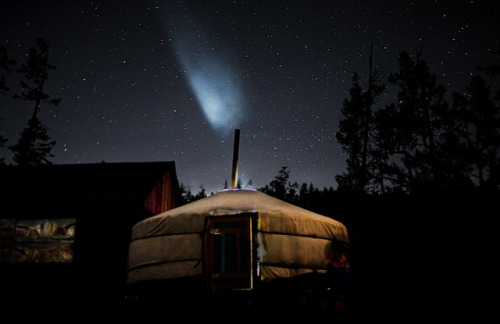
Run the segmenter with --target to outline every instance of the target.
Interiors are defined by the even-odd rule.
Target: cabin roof
[[[173,160],[163,162],[135,162],[79,164],[55,164],[30,167],[8,166],[0,167],[0,195],[2,203],[2,209],[11,211],[10,217],[29,217],[30,213],[44,211],[49,216],[50,210],[61,209],[77,209],[89,204],[97,204],[105,201],[109,203],[116,201],[137,201],[142,203],[155,185],[159,182],[165,173],[170,172],[174,186],[179,187]]]

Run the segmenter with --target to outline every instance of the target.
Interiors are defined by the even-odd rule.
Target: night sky
[[[0,5],[0,44],[6,46],[8,55],[18,61],[17,68],[25,61],[25,53],[38,36],[50,41],[49,62],[58,68],[51,71],[44,89],[54,98],[61,98],[60,106],[42,105],[39,119],[52,130],[49,134],[56,143],[51,161],[56,164],[111,162],[175,161],[179,181],[196,193],[202,184],[209,193],[221,190],[226,179],[230,184],[235,129],[240,128],[239,177],[244,185],[251,179],[256,189],[268,184],[283,166],[288,166],[291,181],[312,183],[316,187],[336,187],[335,175],[344,172],[346,158],[335,138],[343,101],[348,95],[354,70],[360,74],[362,84],[366,84],[370,46],[373,41],[375,65],[383,70],[383,77],[396,70],[399,51],[414,53],[416,48],[423,46],[423,55],[431,70],[447,88],[448,103],[453,91],[464,92],[478,64],[485,65],[498,61],[493,52],[500,48],[499,1],[165,1],[43,1],[3,0]],[[15,144],[34,108],[32,103],[10,98],[19,90],[16,72],[6,75],[10,93],[0,97],[0,134],[9,140],[7,146]],[[377,105],[382,106],[394,101],[395,90],[391,86]],[[9,164],[12,160],[12,151],[1,147],[0,153]],[[484,77],[497,89],[495,81]]]

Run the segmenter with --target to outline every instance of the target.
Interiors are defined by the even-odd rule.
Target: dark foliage
[[[5,47],[2,44],[0,47],[0,94],[6,95],[10,89],[9,88],[6,83],[5,77],[5,73],[12,71],[11,67],[17,62],[15,60],[11,59],[7,56],[7,52]],[[8,139],[0,135],[0,147],[4,147],[8,140]],[[3,156],[0,160],[0,165],[4,163],[4,159]],[[0,120],[2,120],[1,116]]]
[[[203,185],[200,185],[200,189],[197,193],[193,195],[190,188],[187,186],[181,183],[179,189],[180,187],[180,200],[179,205],[181,206],[195,201],[203,198],[207,197],[206,191]]]
[[[47,159],[54,156],[50,152],[57,141],[50,141],[47,127],[41,123],[37,118],[28,120],[28,126],[23,131],[17,144],[9,147],[14,153],[14,161],[20,166],[35,166],[43,164],[51,164],[51,162]]]
[[[37,114],[39,113],[41,103],[57,105],[60,103],[60,98],[56,99],[50,99],[50,95],[44,92],[44,85],[48,77],[48,72],[56,68],[55,66],[48,63],[49,47],[47,40],[38,37],[36,40],[36,47],[29,47],[27,54],[27,61],[16,71],[24,76],[25,80],[20,80],[19,83],[21,87],[20,94],[14,95],[14,98],[20,98],[27,101],[34,102],[35,106],[33,114],[33,118],[37,118]]]
[[[346,162],[346,167],[347,171],[336,176],[335,178],[340,187],[358,192],[364,192],[376,182],[384,183],[379,177],[380,171],[379,166],[384,159],[380,160],[383,156],[381,149],[374,144],[375,138],[376,121],[374,111],[374,105],[381,94],[385,91],[386,87],[380,80],[381,71],[372,67],[372,60],[373,56],[371,52],[369,62],[369,69],[368,84],[366,90],[361,86],[358,74],[354,71],[352,88],[349,93],[350,99],[345,98],[341,112],[345,118],[339,122],[339,129],[336,134],[336,138],[343,150],[348,156]]]
[[[344,151],[348,154],[346,172],[336,177],[339,190],[373,194],[383,194],[391,192],[417,193],[432,190],[455,190],[459,188],[466,189],[477,186],[495,189],[500,185],[499,173],[500,157],[500,109],[498,105],[499,95],[492,97],[492,91],[484,79],[477,75],[472,78],[465,95],[454,92],[451,106],[445,99],[446,88],[438,82],[436,75],[430,72],[421,50],[412,55],[403,50],[398,57],[399,71],[388,74],[387,81],[398,90],[397,101],[376,109],[372,106],[376,99],[384,90],[384,86],[375,79],[370,67],[368,90],[363,89],[359,82],[358,74],[354,71],[353,82],[349,99],[345,99],[341,112],[343,116],[336,136]],[[497,76],[497,65],[479,69],[493,76]]]
[[[19,82],[21,89],[19,94],[14,95],[14,98],[19,98],[34,103],[34,109],[32,117],[28,121],[27,127],[23,131],[17,144],[9,147],[14,154],[13,160],[19,165],[24,166],[46,164],[50,164],[49,157],[53,157],[51,151],[57,141],[51,141],[48,132],[48,128],[40,121],[38,116],[42,103],[58,105],[61,99],[50,99],[50,95],[44,92],[44,85],[48,77],[48,71],[57,68],[48,63],[49,44],[45,39],[36,38],[36,47],[30,47],[27,53],[27,62],[20,67],[17,72],[23,75],[25,79]]]

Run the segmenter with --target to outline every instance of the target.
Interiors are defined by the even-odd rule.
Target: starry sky
[[[485,65],[498,61],[493,52],[500,48],[499,1],[390,1],[183,1],[129,1],[45,1],[3,0],[0,5],[0,43],[6,47],[9,56],[18,61],[17,69],[24,62],[27,49],[35,44],[36,37],[43,37],[50,42],[49,62],[58,68],[50,71],[44,90],[54,98],[62,98],[59,106],[43,105],[38,118],[51,129],[50,138],[57,141],[51,161],[55,164],[114,162],[175,161],[179,181],[196,193],[201,185],[210,193],[223,189],[225,180],[230,183],[235,129],[240,129],[239,178],[244,186],[250,179],[256,189],[268,184],[283,166],[288,166],[291,181],[311,183],[316,187],[336,187],[335,176],[345,170],[345,156],[335,138],[343,101],[348,95],[354,70],[360,75],[362,84],[366,84],[371,42],[373,46],[374,65],[382,70],[384,78],[396,70],[399,51],[414,53],[417,47],[423,47],[423,55],[431,70],[446,87],[448,97],[453,91],[464,92],[478,64]],[[10,99],[18,89],[16,72],[6,73],[9,95],[0,97],[0,134],[9,140],[8,145],[14,145],[33,112],[33,103]],[[394,101],[395,90],[390,87],[377,104],[384,105]],[[2,147],[0,153],[8,164],[12,159],[12,152]]]

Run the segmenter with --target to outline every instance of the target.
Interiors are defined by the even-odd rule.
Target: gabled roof
[[[170,172],[175,187],[178,187],[175,165],[173,161],[160,162],[106,163],[45,165],[33,167],[4,166],[0,167],[0,177],[1,181],[0,192],[1,209],[11,211],[10,217],[29,217],[29,213],[44,211],[48,214],[52,210],[71,210],[84,208],[89,204],[96,204],[104,201],[108,202],[129,200],[143,203],[147,196],[165,173]]]

